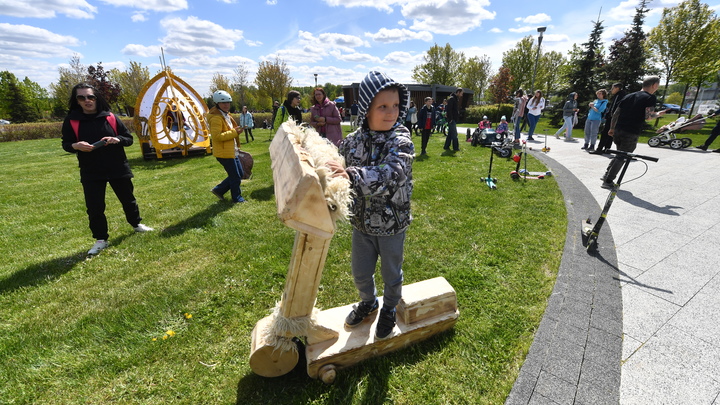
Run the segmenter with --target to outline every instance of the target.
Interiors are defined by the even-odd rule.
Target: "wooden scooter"
[[[297,139],[294,133],[303,129],[287,123],[281,126],[270,145],[275,193],[279,218],[289,227],[297,230],[283,296],[273,314],[258,321],[253,330],[249,362],[253,372],[266,377],[281,376],[291,371],[299,361],[298,348],[293,338],[299,337],[306,341],[307,375],[331,384],[336,378],[336,370],[353,365],[368,358],[388,353],[428,338],[455,325],[459,315],[455,291],[445,279],[440,277],[404,286],[402,299],[397,307],[397,324],[390,338],[375,340],[374,333],[377,317],[370,317],[352,329],[345,327],[344,321],[353,304],[321,311],[314,308],[320,281],[329,246],[335,227],[313,160]]]

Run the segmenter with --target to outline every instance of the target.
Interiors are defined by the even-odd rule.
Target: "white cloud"
[[[266,3],[268,5],[275,5],[277,4],[277,0],[267,0]]]
[[[228,29],[210,21],[202,20],[192,16],[186,19],[176,18],[168,18],[161,21],[161,25],[166,31],[166,36],[160,40],[161,44],[148,46],[136,44],[129,44],[121,51],[126,54],[142,56],[150,56],[154,51],[157,56],[160,45],[168,55],[180,56],[201,55],[213,55],[218,53],[218,49],[233,50],[236,42],[244,39],[242,30]],[[222,37],[222,41],[217,39]]]
[[[378,63],[382,60],[379,57],[365,53],[351,52],[353,53],[346,53],[344,54],[339,51],[331,51],[329,54],[338,60],[346,62],[367,62]]]
[[[206,69],[234,69],[244,63],[249,72],[253,72],[257,70],[258,63],[250,59],[240,56],[231,56],[221,57],[202,55],[197,56],[174,58],[170,61],[170,66],[187,67],[202,67]]]
[[[496,27],[491,29],[490,28],[489,32],[494,33],[502,33],[503,31],[499,28]]]
[[[524,26],[525,27],[513,28],[509,28],[508,30],[509,32],[518,33],[523,33],[532,32],[536,31],[536,27]]]
[[[519,20],[526,24],[531,24],[535,25],[538,24],[542,24],[551,21],[551,17],[544,13],[541,13],[537,14],[522,18]],[[516,21],[518,21],[517,18]]]
[[[424,62],[424,53],[414,55],[408,52],[402,51],[395,51],[387,54],[383,60],[383,62],[388,64],[395,65],[409,65],[413,66]]]
[[[26,17],[33,18],[54,18],[57,14],[61,14],[71,18],[86,19],[92,19],[97,12],[97,8],[91,5],[86,0],[67,0],[63,1],[49,0],[38,0],[34,1],[20,0],[1,0],[2,6],[0,9],[0,14],[9,16],[22,18]]]
[[[483,20],[493,20],[497,14],[486,9],[491,3],[487,0],[457,0],[453,1],[439,0],[426,0],[426,1],[406,3],[402,6],[401,11],[404,17],[413,19],[413,25],[409,28],[419,31],[429,31],[441,34],[456,35],[469,31],[481,25]]]
[[[404,3],[408,0],[403,1],[401,0],[361,0],[324,0],[326,4],[333,7],[342,6],[347,8],[360,7],[376,8],[376,9],[390,13],[393,11],[391,6]]]
[[[148,10],[160,12],[170,12],[188,9],[188,5],[187,0],[100,0],[104,3],[119,7],[129,7],[144,10]]]
[[[403,20],[399,20],[397,24],[404,27],[405,26],[408,24]]]
[[[147,19],[146,15],[140,12],[137,12],[131,16],[131,21],[136,22],[142,22],[147,21]]]
[[[124,54],[142,57],[155,57],[161,55],[161,45],[154,45],[148,46],[136,44],[127,44],[120,52]]]
[[[418,32],[405,29],[392,29],[382,28],[375,34],[365,32],[365,36],[369,37],[378,42],[385,43],[396,43],[415,39],[425,41],[427,42],[432,41],[433,37],[431,33],[427,31],[422,31]]]
[[[2,49],[2,54],[7,55],[17,56],[25,58],[33,58],[70,57],[74,52],[66,46],[79,46],[80,42],[77,38],[70,36],[60,35],[44,29],[27,25],[16,25],[5,23],[0,23],[0,46]]]
[[[263,42],[259,41],[247,40],[246,38],[245,43],[246,45],[252,47],[258,47],[263,45]]]

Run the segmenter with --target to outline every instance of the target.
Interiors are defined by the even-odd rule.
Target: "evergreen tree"
[[[626,32],[622,38],[615,40],[609,49],[608,58],[608,62],[605,68],[605,75],[608,81],[607,84],[608,89],[612,83],[619,82],[624,84],[628,92],[634,92],[640,90],[642,78],[651,73],[647,65],[648,56],[644,45],[647,37],[642,28],[646,14],[649,10],[646,6],[648,0],[641,0],[640,4],[636,9],[636,13],[634,17],[632,27]]]
[[[568,81],[570,86],[566,94],[573,91],[578,93],[578,104],[582,105],[595,99],[595,93],[600,87],[600,83],[604,82],[601,72],[604,62],[602,51],[601,36],[604,29],[602,22],[598,18],[590,35],[588,41],[582,44],[583,50],[580,59],[575,60],[572,68],[569,74]]]
[[[563,101],[570,92],[576,92],[578,95],[578,105],[580,111],[578,127],[583,127],[586,116],[588,102],[594,100],[596,91],[600,88],[600,83],[604,82],[602,74],[602,70],[604,62],[601,40],[601,36],[604,28],[598,16],[598,20],[594,22],[594,26],[587,42],[583,43],[578,56],[572,52],[567,75],[567,79],[568,87],[561,91]],[[551,118],[551,124],[558,125],[562,120],[562,108],[564,101],[558,103],[553,111]]]

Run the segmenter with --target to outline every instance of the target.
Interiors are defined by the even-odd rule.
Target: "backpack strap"
[[[116,136],[118,135],[117,126],[117,121],[115,115],[112,113],[105,117],[112,128]],[[76,136],[77,141],[79,141],[79,120],[70,120],[70,124]]]

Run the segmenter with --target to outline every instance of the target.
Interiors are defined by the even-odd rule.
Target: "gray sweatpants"
[[[405,232],[390,236],[374,236],[366,234],[354,229],[352,236],[352,256],[351,260],[352,270],[355,285],[359,292],[360,299],[365,302],[372,302],[376,299],[377,293],[374,277],[378,256],[380,257],[380,269],[384,284],[383,302],[385,306],[393,308],[398,304],[402,294],[403,273],[402,268],[404,253]]]

